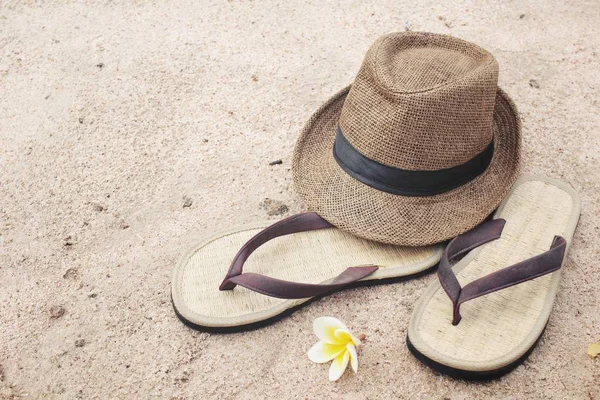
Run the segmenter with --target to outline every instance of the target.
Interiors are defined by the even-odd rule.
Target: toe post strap
[[[254,251],[267,242],[275,238],[290,234],[314,230],[324,229],[334,227],[331,224],[314,212],[307,212],[294,215],[284,219],[264,229],[251,238],[248,242],[243,245],[234,258],[225,277],[218,290],[233,290],[237,284],[231,278],[242,274],[244,264]]]
[[[295,215],[278,222],[264,229],[249,240],[240,250],[234,258],[225,278],[218,289],[224,291],[232,290],[238,285],[268,296],[285,299],[299,299],[313,297],[330,293],[348,286],[374,273],[380,267],[373,265],[349,267],[329,283],[325,284],[314,284],[286,281],[255,273],[243,272],[243,266],[252,253],[262,245],[274,238],[300,232],[332,228],[331,224],[314,212],[308,212]]]
[[[562,236],[555,236],[550,249],[543,253],[475,280],[462,287],[451,268],[451,262],[466,254],[473,249],[500,237],[505,224],[504,220],[498,219],[483,223],[467,233],[458,236],[449,243],[442,256],[438,271],[438,277],[444,290],[451,300],[453,305],[453,317],[452,324],[456,325],[461,321],[460,306],[465,302],[483,296],[490,293],[528,281],[556,271],[561,267],[565,254],[567,242]]]
[[[371,265],[367,266],[352,267],[348,268],[335,278],[331,283],[325,284],[313,284],[294,282],[282,280],[254,273],[244,273],[231,278],[231,282],[262,294],[272,297],[284,299],[300,299],[314,297],[330,293],[339,290],[368,276],[375,272],[379,267]]]

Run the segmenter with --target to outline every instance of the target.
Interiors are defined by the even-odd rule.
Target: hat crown
[[[498,64],[492,55],[476,45],[450,36],[424,33],[406,32],[387,35],[378,39],[369,50],[358,73],[342,108],[339,124],[344,136],[361,154],[384,165],[401,169],[431,171],[449,168],[465,163],[483,151],[493,139],[493,123],[498,81]]]

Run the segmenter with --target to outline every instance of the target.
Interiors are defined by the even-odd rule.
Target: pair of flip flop
[[[334,227],[315,213],[298,214],[270,226],[262,224],[231,230],[209,238],[186,254],[175,269],[172,284],[172,300],[177,315],[187,325],[200,330],[219,332],[243,331],[270,323],[315,299],[336,291],[359,285],[383,283],[419,274],[439,264],[437,280],[430,285],[416,305],[408,327],[407,344],[411,352],[426,365],[455,377],[470,379],[490,379],[507,373],[525,360],[539,340],[547,323],[558,287],[562,267],[580,215],[579,196],[569,185],[547,178],[521,175],[490,220],[451,241],[447,246],[403,247],[377,243],[358,238]]]

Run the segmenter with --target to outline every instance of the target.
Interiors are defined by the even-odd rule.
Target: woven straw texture
[[[365,238],[388,243],[413,246],[431,244],[449,239],[477,225],[495,209],[507,192],[517,175],[520,158],[520,121],[512,101],[497,87],[498,65],[488,52],[472,44],[449,36],[409,32],[392,34],[379,38],[368,52],[354,83],[334,96],[312,116],[300,134],[294,153],[293,172],[296,190],[312,209],[338,227]],[[410,170],[437,170],[457,166],[469,160],[479,153],[494,139],[494,156],[487,170],[469,183],[445,193],[427,197],[410,197],[391,194],[369,187],[346,174],[334,160],[332,151],[336,128],[338,124],[351,144],[364,155],[387,166]]]
[[[369,264],[379,265],[380,269],[364,280],[393,278],[415,274],[435,265],[441,257],[442,247],[438,245],[425,247],[403,247],[383,244],[358,238],[337,228],[299,233],[277,238],[266,243],[253,253],[244,266],[244,272],[253,272],[288,281],[311,283],[324,283],[333,279],[348,267]],[[234,256],[244,243],[269,223],[236,229],[214,236],[192,249],[181,261],[175,269],[172,284],[173,305],[185,319],[199,325],[211,327],[227,327],[244,325],[264,320],[278,315],[286,310],[304,302],[309,299],[287,300],[269,297],[238,286],[233,291],[218,291],[219,286],[225,275]]]
[[[409,327],[409,339],[419,352],[434,360],[451,367],[470,371],[499,369],[520,358],[535,342],[542,333],[548,319],[557,289],[561,270],[553,273],[464,303],[461,307],[462,321],[456,326],[452,326],[452,304],[436,279],[416,305]],[[568,185],[545,178],[528,176],[519,179],[512,192],[496,213],[495,218],[504,218],[506,222],[501,238],[474,250],[452,268],[462,286],[478,278],[541,253],[549,249],[555,235],[564,236],[570,246],[580,212],[578,195]]]

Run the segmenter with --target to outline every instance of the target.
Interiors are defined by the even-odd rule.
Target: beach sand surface
[[[600,339],[600,3],[596,0],[455,1],[223,1],[1,2],[0,14],[0,398],[113,399],[392,399],[600,399],[600,360],[586,356],[587,345]],[[504,378],[486,384],[457,381],[431,371],[410,354],[405,343],[407,324],[416,301],[435,274],[391,285],[350,290],[327,297],[266,328],[245,333],[222,335],[195,332],[180,323],[170,304],[171,273],[178,259],[199,240],[221,229],[265,219],[274,221],[305,209],[292,185],[291,158],[297,134],[310,115],[334,93],[351,83],[370,44],[382,34],[406,29],[451,34],[476,43],[492,52],[500,64],[500,85],[513,98],[522,116],[524,171],[562,179],[581,193],[582,215],[564,270],[560,290],[544,337],[526,362]],[[312,364],[305,353],[317,339],[311,331],[314,318],[330,315],[343,320],[355,334],[366,334],[357,376],[348,371],[337,384],[327,381],[328,364]]]

